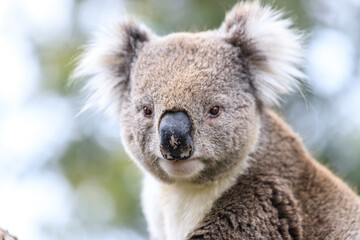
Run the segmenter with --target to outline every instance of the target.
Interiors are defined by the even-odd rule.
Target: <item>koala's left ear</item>
[[[236,4],[231,11],[227,13],[226,17],[219,30],[224,36],[225,40],[239,49],[240,56],[248,67],[252,76],[253,85],[258,99],[268,105],[277,104],[279,100],[279,95],[289,93],[298,87],[299,80],[305,78],[303,74],[298,68],[301,64],[303,59],[302,54],[302,34],[299,32],[290,28],[292,24],[289,19],[282,19],[282,13],[266,6],[262,6],[258,0],[251,2],[244,2]]]
[[[90,107],[94,106],[109,113],[118,113],[122,100],[126,97],[130,90],[130,77],[132,64],[136,58],[138,53],[145,43],[156,37],[149,29],[144,26],[137,24],[130,16],[128,19],[97,35],[95,41],[88,45],[80,59],[79,64],[74,73],[74,78],[85,77],[87,82],[84,88],[84,90],[88,96],[88,101],[82,111]]]

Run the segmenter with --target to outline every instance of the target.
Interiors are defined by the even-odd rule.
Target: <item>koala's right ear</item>
[[[306,79],[300,68],[303,62],[303,53],[302,49],[303,33],[291,28],[292,24],[292,20],[283,18],[283,13],[262,4],[260,0],[240,2],[235,5],[231,11],[227,13],[226,17],[220,28],[220,32],[225,35],[224,40],[240,50],[240,55],[243,61],[247,63],[252,75],[252,83],[254,87],[256,96],[260,101],[267,105],[278,104],[280,95],[289,93],[299,88],[299,80]]]
[[[137,24],[133,19],[129,18],[123,22],[116,25],[110,29],[97,35],[96,39],[86,47],[84,52],[80,58],[79,63],[73,75],[74,78],[85,78],[87,81],[84,88],[85,93],[89,96],[86,104],[82,111],[94,106],[109,113],[118,113],[122,100],[130,92],[130,76],[132,64],[136,58],[139,51],[145,43],[156,37],[149,29],[144,26]]]

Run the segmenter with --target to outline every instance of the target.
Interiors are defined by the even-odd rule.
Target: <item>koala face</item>
[[[110,111],[120,118],[123,142],[128,152],[143,170],[149,172],[159,179],[166,182],[176,182],[181,181],[199,183],[214,180],[233,169],[245,168],[246,158],[256,143],[262,107],[278,103],[279,94],[289,93],[297,88],[298,79],[305,77],[298,68],[302,62],[300,33],[290,29],[291,21],[282,19],[281,13],[261,5],[258,1],[238,3],[228,14],[218,30],[196,33],[177,33],[162,37],[157,36],[144,26],[137,24],[131,19],[116,25],[87,48],[74,75],[90,77],[85,87],[91,96],[85,108],[94,105]]]
[[[241,163],[250,150],[257,136],[256,131],[258,127],[256,102],[249,82],[249,78],[238,57],[239,52],[234,47],[218,38],[215,33],[209,32],[204,34],[176,34],[151,42],[143,47],[132,67],[133,71],[130,79],[131,91],[128,99],[127,108],[122,109],[121,114],[122,136],[128,149],[144,168],[162,180],[170,182],[175,181],[190,181],[201,182],[215,179],[219,175]],[[167,117],[174,113],[183,113],[185,120],[175,121],[173,128],[167,130],[174,132],[173,136],[162,136],[161,126]],[[180,152],[167,155],[163,152],[174,150],[170,145],[176,141],[175,148],[184,148],[190,156],[186,159],[181,160]],[[178,131],[182,132],[185,124],[189,131],[185,135],[189,137],[188,144],[181,145],[186,139]],[[163,142],[169,142],[170,146],[164,148]]]

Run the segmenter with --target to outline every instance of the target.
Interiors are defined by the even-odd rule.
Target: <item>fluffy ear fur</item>
[[[96,39],[86,47],[84,52],[80,59],[79,64],[74,73],[74,78],[84,77],[88,79],[86,84],[84,90],[88,96],[88,101],[82,111],[94,106],[111,114],[118,113],[122,98],[126,96],[130,89],[130,85],[129,81],[132,63],[136,57],[143,44],[151,40],[155,35],[144,26],[139,25],[129,17],[127,20],[97,35]]]
[[[262,6],[258,0],[253,2],[244,2],[236,4],[231,11],[227,13],[225,20],[220,27],[220,31],[225,35],[225,40],[240,49],[240,55],[248,66],[252,75],[252,83],[256,92],[257,98],[267,105],[277,104],[279,100],[279,95],[291,92],[298,87],[298,80],[303,79],[304,75],[298,68],[302,62],[302,52],[301,50],[302,36],[298,31],[290,29],[292,22],[288,19],[282,19],[282,13],[266,6]]]

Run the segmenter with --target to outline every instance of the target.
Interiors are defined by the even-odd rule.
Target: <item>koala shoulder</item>
[[[316,239],[358,239],[360,235],[360,199],[345,183],[323,166],[313,159],[304,147],[299,138],[279,116],[271,111],[267,111],[262,120],[261,139],[255,152],[251,154],[252,161],[246,172],[237,179],[237,183],[221,196],[214,204],[211,210],[197,227],[188,235],[188,239]]]

